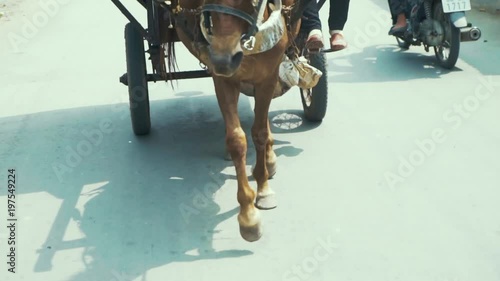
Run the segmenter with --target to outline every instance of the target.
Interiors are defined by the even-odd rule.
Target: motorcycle
[[[411,45],[418,46],[424,45],[426,52],[429,52],[430,47],[433,47],[436,58],[439,64],[446,69],[452,69],[455,65],[458,59],[460,48],[460,42],[477,41],[481,36],[481,30],[466,21],[465,11],[471,10],[471,0],[408,0],[406,12],[407,24],[407,30],[401,34],[394,34],[399,47],[407,50]],[[397,15],[392,14],[393,24],[395,24]]]

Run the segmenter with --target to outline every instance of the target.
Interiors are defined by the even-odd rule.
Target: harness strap
[[[243,37],[248,40],[250,37],[255,35],[258,31],[258,21],[259,19],[262,15],[264,11],[262,8],[262,5],[268,0],[259,0],[258,4],[257,5],[256,10],[258,14],[257,17],[253,23],[250,27],[248,31]]]
[[[245,12],[239,10],[231,7],[215,4],[207,4],[202,7],[201,11],[204,12],[217,12],[232,15],[240,18],[244,20],[250,24],[251,26],[256,25],[256,19],[255,19],[250,15]]]

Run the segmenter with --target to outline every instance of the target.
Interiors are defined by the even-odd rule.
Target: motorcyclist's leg
[[[394,23],[389,32],[389,35],[395,35],[398,33],[404,32],[407,28],[405,11],[406,11],[406,1],[404,0],[389,0],[389,5],[391,13],[393,16],[393,23]],[[396,18],[394,18],[394,15],[396,15]]]
[[[405,0],[389,0],[389,6],[390,10],[393,15],[398,15],[405,12]]]

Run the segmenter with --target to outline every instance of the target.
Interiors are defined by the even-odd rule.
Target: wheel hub
[[[420,28],[421,39],[426,45],[433,46],[438,46],[442,44],[444,40],[445,34],[443,26],[440,22],[436,20],[426,19],[421,23]]]

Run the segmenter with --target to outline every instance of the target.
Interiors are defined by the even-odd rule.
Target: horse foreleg
[[[237,107],[239,95],[239,83],[235,83],[219,77],[214,77],[214,83],[219,106],[225,122],[226,130],[226,146],[234,164],[236,171],[238,187],[237,197],[240,207],[238,218],[241,236],[246,240],[250,242],[258,240],[262,236],[261,227],[261,220],[259,211],[254,205],[255,196],[255,191],[250,188],[246,172],[246,164],[247,142],[245,134],[241,126],[238,114]]]
[[[274,139],[271,132],[270,128],[270,122],[268,119],[268,126],[269,136],[266,148],[266,166],[268,173],[268,178],[272,178],[276,173],[277,169],[276,165],[277,159],[276,155],[273,148],[274,144]]]
[[[254,110],[255,114],[254,123],[252,127],[252,137],[256,151],[256,163],[253,171],[253,175],[258,185],[256,205],[259,209],[271,209],[276,207],[276,201],[274,191],[268,186],[268,178],[274,174],[276,170],[276,157],[273,150],[273,141],[270,129],[268,114],[276,82],[274,79],[269,79],[272,81],[267,81],[256,86],[255,99],[255,106]]]

